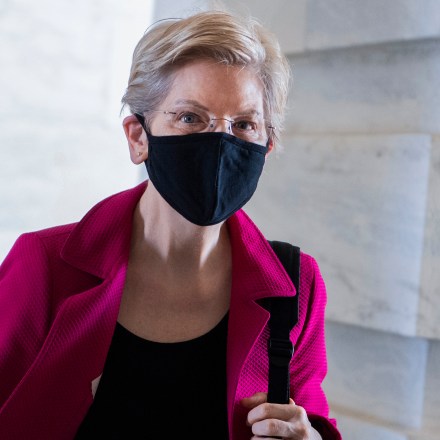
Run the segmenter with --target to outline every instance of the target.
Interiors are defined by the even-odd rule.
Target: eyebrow
[[[191,105],[200,109],[208,112],[209,110],[209,109],[201,104],[197,101],[193,100],[182,99],[178,99],[175,103],[177,105]]]
[[[200,109],[201,110],[208,112],[210,111],[207,107],[201,104],[197,101],[196,100],[184,99],[179,99],[174,103],[177,105],[190,105]],[[262,114],[253,108],[250,108],[236,113],[237,116],[241,116],[252,115],[260,116]]]

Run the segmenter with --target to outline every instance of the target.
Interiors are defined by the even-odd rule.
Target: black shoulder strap
[[[269,241],[270,244],[292,280],[296,290],[296,295],[293,297],[284,297],[270,298],[268,306],[270,313],[269,327],[270,329],[270,336],[268,342],[269,368],[269,377],[268,402],[275,403],[288,403],[290,395],[290,387],[289,366],[293,353],[293,346],[290,340],[290,331],[298,321],[299,307],[300,253],[300,248],[285,242],[275,241]]]

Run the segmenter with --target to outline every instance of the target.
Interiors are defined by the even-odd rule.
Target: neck
[[[132,250],[150,255],[154,254],[156,264],[162,263],[168,267],[172,267],[174,271],[178,270],[187,273],[208,269],[218,259],[215,257],[224,257],[229,250],[229,237],[225,223],[209,226],[198,226],[188,221],[173,209],[160,195],[150,181],[141,199],[136,211],[134,219]]]

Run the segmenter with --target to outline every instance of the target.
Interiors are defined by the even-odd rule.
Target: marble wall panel
[[[224,0],[221,2],[206,0],[173,0],[165,2],[155,2],[154,15],[154,20],[172,17],[183,17],[195,12],[220,5],[227,8],[228,10],[235,11],[244,16],[251,15],[257,18],[269,29],[276,35],[284,52],[287,53],[302,52],[304,49],[304,40],[306,20],[305,16],[307,0],[275,0],[271,2],[264,0],[243,1],[229,0]]]
[[[440,3],[436,0],[394,0],[390,1],[376,0],[309,0],[306,5],[305,50],[319,50],[337,47],[343,47],[392,41],[416,39],[440,36]],[[288,16],[283,19],[288,21]]]
[[[325,137],[305,136],[286,137],[283,142],[284,151],[269,157],[257,191],[245,208],[269,239],[290,240],[316,257],[326,282],[329,296],[327,315],[330,320],[409,335],[416,333],[425,214],[431,137],[422,135],[403,135],[399,136],[329,136]]]
[[[426,372],[424,406],[424,410],[422,424],[422,431],[423,435],[430,436],[437,439],[440,432],[440,341],[431,340],[429,343],[429,352]]]
[[[326,328],[328,363],[329,372],[324,382],[324,387],[330,403],[330,407],[360,420],[369,420],[385,426],[393,425],[415,429],[421,426],[423,413],[425,373],[428,351],[428,341],[418,338],[409,338],[382,332],[328,322]],[[347,437],[349,439],[358,437]]]
[[[152,14],[153,21],[165,19],[170,18],[180,18],[188,15],[192,13],[197,11],[206,10],[209,6],[209,0],[169,0],[165,2],[158,1],[154,1],[153,9]]]
[[[422,273],[421,284],[420,305],[418,321],[418,333],[422,336],[433,338],[440,339],[440,228],[440,135],[433,138],[430,166],[430,173],[428,199],[426,214],[426,221],[423,258],[422,263]]]
[[[440,77],[440,39],[404,43],[386,44],[369,47],[362,47],[312,53],[289,57],[294,79],[289,102],[288,122],[285,127],[292,132],[309,134],[325,133],[440,133],[440,88],[434,86]]]
[[[129,159],[127,143],[121,125],[120,100],[126,86],[133,48],[151,20],[149,13],[150,0],[132,0],[128,3],[103,0],[69,2],[68,0],[43,0],[37,3],[27,0],[10,0],[4,9],[0,4],[0,86],[2,91],[0,109],[0,262],[20,233],[79,220],[94,203],[110,194],[134,185],[143,177],[142,170],[134,168]]]
[[[373,0],[366,2],[362,0],[304,0],[255,0],[251,1],[223,0],[220,4],[244,14],[256,17],[276,34],[285,53],[290,54],[308,51],[319,50],[395,41],[437,37],[440,36],[440,3],[436,0],[395,0],[388,2]],[[219,2],[207,0],[172,0],[165,2],[155,2],[155,19],[170,17],[171,10],[176,18],[217,5]]]
[[[2,89],[3,106],[0,116],[2,120],[9,119],[30,118],[40,121],[50,117],[52,122],[72,120],[84,123],[96,122],[105,103],[106,77],[109,67],[113,11],[109,17],[102,14],[102,10],[112,11],[117,2],[100,0],[93,1],[81,0],[75,2],[46,0],[35,2],[11,0],[0,16],[0,27],[1,31],[0,48],[1,60],[0,83],[9,85]]]
[[[10,247],[20,233],[52,226],[58,224],[69,223],[79,220],[96,202],[111,194],[135,185],[139,180],[141,168],[136,168],[131,162],[122,129],[118,132],[104,129],[77,128],[73,129],[68,126],[47,127],[21,123],[15,125],[13,130],[10,124],[4,131],[5,123],[0,123],[0,203],[2,208],[0,212],[0,227],[3,238],[0,243],[0,261],[2,261]]]
[[[438,440],[438,432],[433,434],[417,433],[418,432],[414,433],[409,436],[409,440]]]
[[[2,87],[2,98],[0,102],[0,118],[4,121],[8,120],[29,119],[45,124],[50,117],[51,124],[62,124],[66,123],[87,125],[112,124],[120,109],[120,101],[127,83],[133,48],[150,23],[153,0],[132,0],[128,3],[114,0],[80,0],[73,2],[66,0],[43,0],[36,2],[25,0],[10,0],[0,15],[0,83]]]
[[[305,40],[307,37],[307,11],[310,5],[310,0],[276,0],[268,2],[267,0],[240,1],[232,0],[226,0],[224,3],[236,10],[255,16],[276,35],[285,54],[301,52],[305,51]]]
[[[390,427],[383,426],[379,424],[374,424],[373,421],[367,421],[349,416],[333,411],[331,416],[337,419],[338,427],[344,440],[373,440],[371,439],[380,440],[408,440],[408,436],[405,433],[397,432]]]

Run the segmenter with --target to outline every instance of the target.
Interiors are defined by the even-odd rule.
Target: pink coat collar
[[[130,190],[123,191],[104,200],[93,207],[73,229],[62,250],[62,258],[71,265],[103,279],[107,277],[114,269],[117,261],[127,263],[131,233],[133,212],[147,186],[146,181]],[[256,300],[268,296],[289,296],[295,294],[294,286],[270,247],[263,235],[242,209],[240,210],[227,221],[231,239],[234,271],[233,275],[234,284],[241,292],[240,296],[246,295],[250,299]]]
[[[132,189],[118,193],[105,199],[93,207],[73,229],[62,250],[61,255],[66,262],[73,266],[98,277],[104,279],[113,271],[118,261],[126,263],[128,259],[133,215],[134,210],[147,185],[143,182]]]

